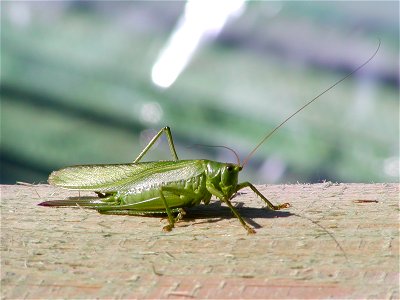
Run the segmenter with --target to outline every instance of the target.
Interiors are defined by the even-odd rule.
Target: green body
[[[218,188],[224,194],[226,198],[230,198],[236,187],[239,168],[235,165],[205,160],[182,160],[178,161],[166,161],[108,165],[87,165],[68,167],[52,173],[49,178],[50,184],[73,190],[89,190],[107,194],[107,201],[112,200],[127,209],[142,211],[165,211],[165,206],[160,196],[160,189],[164,189],[163,194],[170,208],[179,208],[190,207],[201,203],[208,204],[212,195],[212,191],[208,190],[206,186]],[[229,167],[228,185],[224,186],[222,179],[222,173],[226,174]],[[108,208],[114,208],[110,204]]]
[[[178,160],[169,127],[165,127],[160,131],[140,154],[133,163],[126,164],[84,165],[67,167],[51,173],[48,180],[51,185],[73,190],[87,190],[96,192],[99,197],[94,197],[43,202],[39,205],[46,206],[79,206],[97,209],[100,213],[113,214],[145,215],[158,214],[168,214],[169,225],[165,226],[164,230],[171,230],[175,222],[182,217],[184,213],[183,209],[203,203],[208,204],[213,194],[228,206],[250,234],[256,232],[247,225],[238,212],[229,201],[237,191],[246,187],[250,188],[261,197],[270,209],[279,209],[290,206],[286,204],[274,206],[252,185],[248,182],[238,184],[238,174],[242,170],[242,166],[230,163],[223,163],[207,160]],[[174,161],[139,162],[164,131],[167,136],[172,156],[174,157]],[[179,214],[174,217],[174,213]]]
[[[288,207],[288,203],[278,206],[272,205],[250,182],[238,183],[238,175],[243,166],[229,163],[223,163],[207,160],[179,160],[175,150],[170,129],[166,127],[159,132],[132,163],[126,164],[86,165],[67,167],[51,173],[48,180],[51,185],[73,190],[85,190],[97,192],[97,197],[73,198],[57,201],[47,201],[39,204],[45,206],[80,206],[95,209],[104,214],[118,214],[141,215],[168,214],[169,225],[165,226],[164,230],[170,230],[174,227],[174,223],[182,217],[184,213],[183,209],[203,203],[208,204],[213,195],[228,205],[234,214],[249,233],[255,233],[254,229],[250,228],[230,202],[230,200],[237,191],[248,186],[262,198],[269,208],[276,209]],[[139,162],[152,146],[162,133],[166,134],[174,161],[145,162]]]

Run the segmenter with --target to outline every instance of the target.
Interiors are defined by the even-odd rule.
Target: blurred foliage
[[[382,45],[377,57],[361,71],[327,94],[316,103],[288,123],[261,148],[251,160],[242,177],[259,183],[282,182],[312,182],[326,180],[347,182],[398,181],[398,175],[386,170],[394,166],[399,153],[398,28],[398,2],[250,2],[242,16],[229,24],[216,41],[201,49],[189,66],[170,89],[162,90],[155,87],[150,80],[151,67],[183,10],[184,2],[20,2],[1,3],[1,183],[12,183],[16,181],[43,182],[50,171],[66,165],[78,164],[131,162],[144,146],[149,136],[165,125],[170,125],[180,158],[203,158],[234,161],[234,157],[224,150],[190,145],[227,145],[237,150],[242,160],[266,133],[309,100],[362,63],[375,51],[380,37]],[[165,141],[149,155],[148,159],[170,159]]]

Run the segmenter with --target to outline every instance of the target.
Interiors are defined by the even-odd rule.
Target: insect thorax
[[[236,188],[238,183],[238,175],[242,168],[240,165],[229,163],[224,163],[212,161],[208,161],[207,164],[206,173],[207,181],[212,184],[215,188],[223,194],[225,198],[229,198],[236,192]]]

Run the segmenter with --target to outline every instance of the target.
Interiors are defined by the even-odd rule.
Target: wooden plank
[[[277,212],[261,210],[262,202],[248,190],[233,200],[250,224],[256,227],[257,233],[249,237],[227,208],[214,201],[207,207],[199,207],[190,211],[184,221],[180,222],[172,232],[165,233],[160,230],[166,221],[158,218],[101,215],[94,211],[71,208],[52,208],[36,206],[40,201],[75,196],[76,192],[65,191],[45,185],[20,186],[1,186],[1,283],[3,299],[22,298],[328,298],[399,298],[399,229],[398,225],[399,197],[399,184],[335,184],[328,182],[322,184],[258,186],[273,203],[291,201],[292,208]]]

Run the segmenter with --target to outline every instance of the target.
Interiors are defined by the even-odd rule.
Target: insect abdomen
[[[189,207],[200,203],[201,200],[209,198],[209,193],[205,187],[205,173],[201,174],[188,179],[165,183],[157,186],[135,187],[125,192],[117,194],[117,196],[121,202],[122,205],[132,205],[130,209],[139,210],[156,210],[165,209],[165,205],[161,199],[160,194],[161,190],[170,208],[181,207]]]

